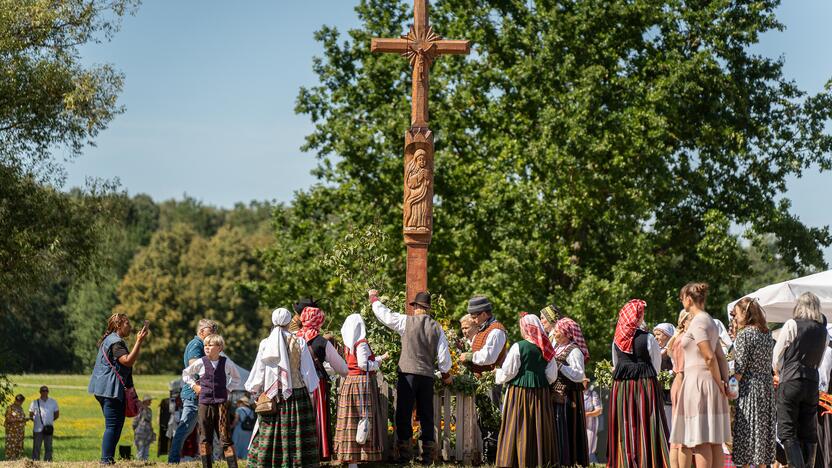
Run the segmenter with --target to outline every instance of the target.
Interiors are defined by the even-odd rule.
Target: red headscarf
[[[569,340],[569,342],[574,343],[581,351],[584,356],[585,362],[588,362],[590,358],[588,348],[580,327],[573,319],[567,317],[559,319],[555,327],[557,330]],[[569,344],[557,347],[557,351],[558,351]]]
[[[551,342],[548,338],[540,320],[536,315],[527,314],[522,312],[519,324],[525,335],[525,339],[538,347],[542,353],[544,359],[548,362],[554,357],[555,352]]]
[[[325,319],[325,314],[321,309],[314,307],[305,307],[301,313],[300,320],[301,318],[302,327],[296,334],[297,336],[302,338],[307,342],[317,337]]]
[[[636,331],[640,326],[644,316],[646,306],[646,302],[640,299],[632,299],[621,308],[614,336],[614,344],[621,350],[626,353],[632,353],[632,348],[634,336]]]

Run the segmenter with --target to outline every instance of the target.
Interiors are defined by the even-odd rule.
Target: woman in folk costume
[[[349,464],[353,467],[360,463],[381,461],[382,457],[382,441],[386,434],[386,421],[382,420],[375,372],[379,370],[381,362],[386,356],[375,356],[366,338],[366,326],[360,314],[351,314],[344,322],[341,331],[344,344],[348,373],[340,389],[339,396],[333,454],[336,461]],[[359,423],[364,417],[369,419],[369,433],[366,440],[362,445],[355,441]]]
[[[540,310],[539,318],[551,342],[555,343],[554,333],[556,324],[561,319],[561,313],[558,307],[554,304],[550,304]]]
[[[522,313],[519,324],[523,340],[512,345],[501,367],[496,370],[495,381],[497,385],[508,384],[502,411],[502,421],[498,439],[496,467],[554,466],[558,461],[555,433],[553,408],[551,404],[549,385],[557,379],[557,362],[554,358],[554,350],[538,317]]]
[[[315,405],[318,440],[321,461],[328,461],[331,457],[331,446],[329,414],[329,395],[330,383],[328,374],[324,366],[325,362],[330,364],[333,370],[343,377],[347,375],[347,365],[332,344],[320,334],[320,330],[325,320],[325,313],[319,308],[307,305],[300,314],[301,328],[296,332],[297,336],[305,340],[312,356],[319,382],[318,386],[313,393],[313,401]]]
[[[305,341],[289,332],[287,328],[293,316],[286,308],[279,308],[272,312],[273,329],[269,337],[261,341],[257,356],[244,388],[253,395],[266,394],[259,401],[268,398],[276,402],[277,410],[274,414],[261,413],[255,426],[253,440],[249,451],[248,468],[281,466],[304,467],[319,467],[319,456],[315,415],[311,394],[319,385],[318,378],[311,355]]]
[[[669,464],[668,429],[664,412],[662,391],[657,377],[661,367],[662,356],[659,344],[654,336],[641,328],[647,303],[639,299],[632,299],[620,311],[612,348],[613,384],[610,399],[610,411],[607,467],[665,467]]]
[[[589,353],[579,325],[571,318],[563,318],[557,321],[553,335],[555,339],[555,357],[558,367],[558,376],[552,387],[552,397],[555,409],[557,448],[561,465],[571,466],[575,465],[588,466],[588,443],[586,435],[586,422],[583,401],[583,381],[585,377],[584,365],[589,359]]]

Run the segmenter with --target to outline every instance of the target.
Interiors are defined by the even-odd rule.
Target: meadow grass
[[[103,416],[98,401],[86,391],[90,375],[56,375],[32,374],[30,375],[10,375],[10,379],[15,386],[14,393],[21,393],[27,398],[22,407],[27,411],[31,402],[38,398],[40,385],[47,385],[50,389],[50,397],[58,402],[61,417],[55,424],[55,431],[53,443],[54,460],[58,462],[97,461],[100,457],[101,441],[104,428]],[[158,414],[160,401],[169,395],[168,384],[178,376],[171,375],[134,375],[134,383],[141,399],[147,394],[153,397],[153,424],[155,433],[159,435]],[[127,417],[119,444],[132,446],[133,441],[132,419]],[[27,458],[31,458],[33,425],[29,421],[26,428],[26,439],[24,443],[24,452]],[[5,460],[5,431],[0,425],[0,437],[3,441],[0,450],[0,460]],[[155,442],[150,449],[150,460],[157,461],[166,460],[166,456],[158,457]],[[8,466],[24,466],[23,462],[1,464],[4,468]],[[131,450],[135,457],[135,446]],[[56,463],[48,466],[61,466]]]

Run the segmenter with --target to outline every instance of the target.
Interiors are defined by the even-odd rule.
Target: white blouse
[[[510,348],[504,359],[502,366],[496,369],[495,380],[495,384],[500,385],[512,380],[518,373],[520,368],[521,362],[520,350],[519,346],[516,342]],[[545,373],[548,381],[551,385],[557,379],[558,371],[556,359],[553,358],[547,365]]]
[[[584,360],[584,356],[580,349],[580,348],[575,347],[568,355],[566,359],[566,363],[560,367],[559,372],[566,376],[570,380],[574,382],[581,383],[585,377]]]

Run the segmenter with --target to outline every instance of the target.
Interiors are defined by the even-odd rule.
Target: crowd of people
[[[730,312],[731,326],[727,328],[706,312],[707,284],[690,282],[678,294],[682,307],[676,325],[660,323],[650,329],[645,323],[646,301],[631,299],[620,309],[611,348],[613,371],[607,415],[607,465],[617,467],[722,467],[728,447],[735,465],[771,465],[777,462],[800,468],[832,465],[832,414],[819,416],[819,394],[828,391],[832,372],[832,328],[821,313],[819,299],[810,292],[800,296],[792,318],[783,325],[776,340],[768,328],[763,308],[752,298],[742,298]],[[350,314],[341,326],[341,347],[321,334],[326,313],[310,298],[272,312],[272,332],[262,341],[244,387],[253,398],[241,397],[231,411],[230,390],[242,382],[236,367],[223,354],[225,343],[214,321],[202,319],[183,356],[181,410],[168,454],[169,463],[179,463],[185,438],[198,427],[201,466],[212,467],[215,439],[229,467],[236,468],[238,458],[247,458],[249,467],[284,466],[316,466],[326,460],[349,465],[381,461],[388,421],[383,420],[375,375],[389,355],[375,355],[361,314]],[[502,415],[496,438],[495,466],[586,466],[597,461],[597,439],[603,407],[597,391],[591,389],[585,372],[591,356],[579,324],[552,303],[535,315],[522,312],[517,323],[522,340],[510,344],[506,327],[495,318],[492,305],[486,296],[473,296],[460,323],[467,345],[458,360],[478,377],[493,371],[495,384],[489,396]],[[374,318],[400,336],[402,352],[397,363],[394,454],[404,464],[416,458],[413,442],[413,409],[420,425],[420,462],[431,465],[436,457],[434,425],[434,380],[451,383],[451,342],[431,314],[431,296],[420,291],[411,302],[412,314],[390,310],[371,289],[367,295]],[[124,314],[113,314],[100,341],[88,391],[99,401],[105,423],[100,462],[111,465],[126,416],[132,417],[138,458],[145,460],[154,439],[150,397],[137,400],[131,374],[149,332],[147,324],[138,331],[131,350],[124,340],[134,329]],[[35,458],[43,444],[46,460],[52,460],[52,426],[59,416],[58,406],[44,387],[25,415],[20,394],[6,412],[6,456],[13,459],[21,453],[25,422],[34,421]],[[334,376],[341,376],[334,425],[330,420],[329,395]],[[662,370],[673,373],[672,387],[666,391],[657,378]]]

